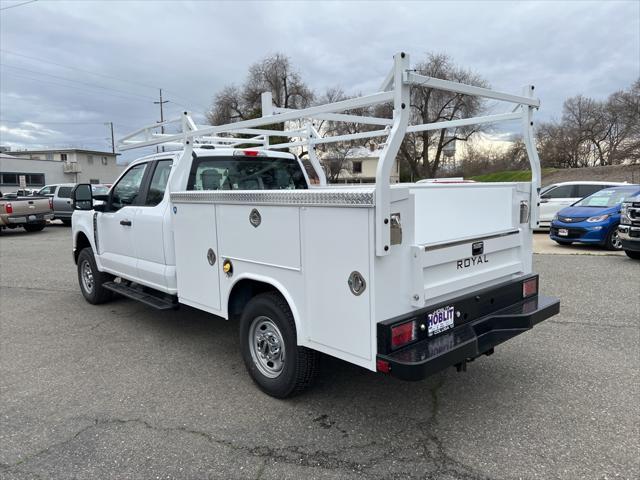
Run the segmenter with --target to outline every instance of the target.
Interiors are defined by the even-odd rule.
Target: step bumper
[[[531,329],[535,325],[559,312],[559,300],[549,296],[538,295],[465,324],[432,338],[415,343],[396,352],[377,356],[377,360],[388,362],[389,374],[404,380],[420,380],[451,366],[462,364],[486,353],[490,353],[494,347],[514,337]]]

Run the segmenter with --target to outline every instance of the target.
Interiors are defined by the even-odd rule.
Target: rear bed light
[[[266,155],[262,152],[257,150],[235,150],[233,154],[235,156],[244,156],[253,157],[264,156]]]
[[[7,214],[12,214],[13,212],[13,208],[11,203],[6,203],[5,206],[5,210]]]
[[[538,294],[538,278],[534,277],[523,282],[522,287],[522,294],[523,298],[526,298]]]
[[[395,349],[405,345],[417,339],[417,329],[416,320],[411,320],[413,321],[406,322],[391,328],[391,347]]]

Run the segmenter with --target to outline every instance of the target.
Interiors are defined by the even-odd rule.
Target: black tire
[[[606,238],[604,246],[608,250],[618,251],[622,249],[621,241],[618,234],[618,226],[616,225],[609,233]]]
[[[640,251],[635,251],[625,250],[626,255],[630,258],[637,260],[640,260]]]
[[[71,218],[62,218],[61,220],[63,224],[63,225],[67,226],[71,226]]]
[[[574,242],[568,241],[554,240],[560,245],[565,246],[573,245],[571,244]]]
[[[88,247],[82,250],[78,256],[77,265],[78,278],[80,289],[85,299],[92,304],[100,304],[111,300],[113,296],[113,292],[103,287],[104,283],[112,280],[114,278],[109,274],[98,271],[92,249]],[[87,267],[90,271],[91,275],[91,280],[82,278]]]
[[[240,320],[240,343],[243,360],[251,378],[262,391],[271,396],[278,398],[285,398],[300,393],[311,385],[317,373],[318,355],[316,351],[297,345],[296,329],[293,315],[285,299],[278,292],[268,292],[253,297],[247,304],[242,313]],[[258,339],[261,335],[263,339],[261,344]]]
[[[45,228],[46,224],[42,223],[40,224],[26,224],[24,225],[24,229],[28,232],[36,232],[41,231]]]

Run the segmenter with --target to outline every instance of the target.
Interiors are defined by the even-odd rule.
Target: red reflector
[[[386,361],[385,360],[377,359],[376,362],[376,368],[378,372],[387,373],[389,373],[391,368],[390,369],[390,364]]]
[[[13,212],[13,208],[11,203],[6,203],[5,206],[5,210],[7,214],[12,214]]]
[[[410,342],[416,339],[416,328],[415,321],[411,321],[392,327],[391,332],[391,344],[392,348],[397,348]]]
[[[243,152],[245,156],[250,156],[255,157],[253,156],[258,156],[259,152],[256,150],[244,150]]]
[[[522,292],[523,294],[523,299],[528,297],[534,295],[538,293],[538,278],[534,277],[523,282],[522,286],[523,288]]]
[[[53,209],[53,200],[50,196],[49,201],[49,207],[52,211]]]

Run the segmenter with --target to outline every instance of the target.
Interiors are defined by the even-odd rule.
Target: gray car
[[[67,184],[57,184],[47,185],[41,189],[38,193],[40,195],[52,197],[53,201],[53,209],[54,219],[60,219],[66,225],[71,225],[71,217],[73,213],[71,195],[76,185],[72,183]]]

